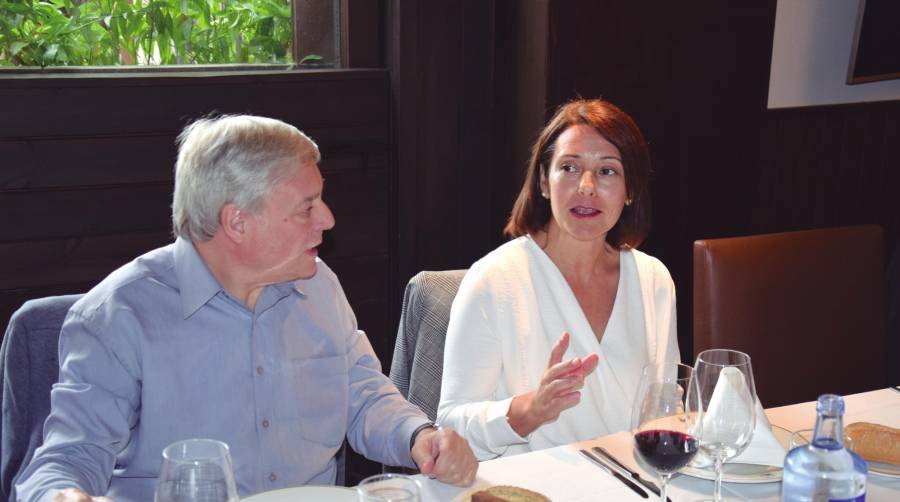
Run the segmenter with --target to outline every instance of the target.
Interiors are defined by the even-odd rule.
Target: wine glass
[[[220,441],[209,439],[190,439],[176,442],[166,447],[162,454],[163,458],[155,496],[155,502],[239,502],[228,445]]]
[[[641,459],[656,471],[661,481],[660,500],[665,502],[668,481],[674,473],[689,463],[698,451],[697,428],[699,424],[698,415],[687,408],[687,403],[698,403],[697,397],[687,400],[689,394],[696,394],[697,390],[692,379],[693,367],[674,362],[663,362],[648,365],[644,367],[632,415],[632,427],[635,443],[635,449]]]
[[[370,476],[361,481],[356,488],[360,502],[420,502],[420,492],[418,482],[412,478],[401,474],[387,473]]]
[[[755,426],[756,396],[750,356],[742,352],[724,349],[712,349],[701,352],[697,357],[693,373],[697,386],[699,402],[691,407],[699,411],[702,423],[698,435],[700,450],[714,461],[715,477],[714,501],[722,502],[722,472],[725,461],[737,456],[750,444]]]

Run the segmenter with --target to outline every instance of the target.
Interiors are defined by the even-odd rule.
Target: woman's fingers
[[[592,373],[596,368],[599,362],[599,357],[596,353],[592,353],[586,357],[582,358],[581,370],[581,374],[586,377]]]
[[[564,332],[560,338],[555,342],[552,348],[548,364],[548,368],[556,365],[562,361],[562,358],[569,345],[569,336],[568,332]]]

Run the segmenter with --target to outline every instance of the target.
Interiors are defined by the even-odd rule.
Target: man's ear
[[[246,237],[247,225],[249,224],[247,220],[247,213],[243,211],[233,203],[229,203],[224,205],[220,211],[219,217],[220,228],[229,239],[237,243],[243,242]]]

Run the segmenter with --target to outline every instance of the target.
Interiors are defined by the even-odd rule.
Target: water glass
[[[417,481],[408,476],[391,473],[386,473],[368,477],[361,481],[357,487],[358,498],[360,502],[420,502],[420,488]]]
[[[228,446],[220,441],[209,439],[189,439],[171,444],[163,450],[163,458],[154,502],[239,502],[233,468]]]
[[[799,446],[804,446],[812,442],[814,434],[814,429],[802,429],[793,432],[790,437],[788,450],[790,450]],[[843,439],[844,448],[848,450],[855,451],[852,437],[845,433]]]
[[[697,405],[689,408],[699,411],[701,418],[698,437],[700,449],[714,461],[715,477],[714,498],[716,502],[722,502],[722,474],[725,461],[738,455],[749,445],[755,428],[756,398],[752,367],[750,356],[742,352],[724,349],[712,349],[701,352],[697,357],[694,368],[693,377],[697,386],[699,401]]]

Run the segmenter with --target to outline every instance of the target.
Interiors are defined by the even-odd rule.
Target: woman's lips
[[[569,210],[573,215],[578,218],[589,218],[597,216],[601,214],[601,210],[594,208],[581,206],[577,206]]]

